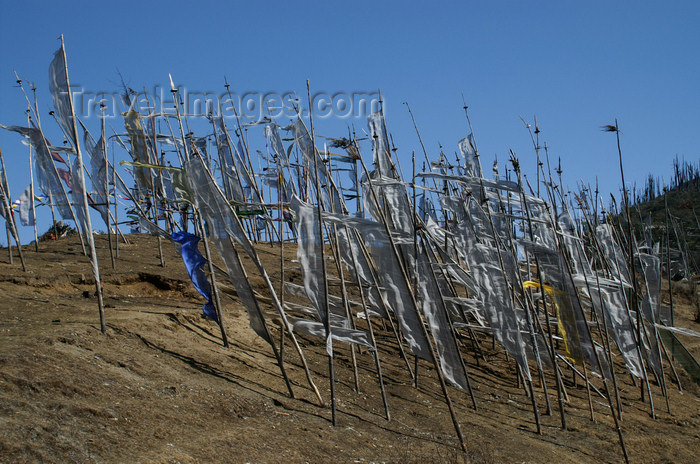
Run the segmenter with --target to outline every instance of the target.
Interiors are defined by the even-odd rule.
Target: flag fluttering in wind
[[[189,276],[195,288],[207,301],[203,307],[203,314],[213,320],[218,322],[216,311],[213,303],[211,286],[202,268],[206,262],[205,258],[198,249],[198,244],[201,239],[196,235],[183,231],[179,231],[172,234],[172,240],[181,245],[180,250],[181,255]]]

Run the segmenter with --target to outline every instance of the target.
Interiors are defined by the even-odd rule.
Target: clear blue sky
[[[700,156],[697,131],[700,125],[700,2],[595,1],[391,2],[214,2],[210,3],[129,1],[111,2],[37,2],[30,8],[26,2],[5,2],[0,13],[0,123],[25,125],[25,101],[15,85],[13,70],[38,86],[43,122],[53,143],[61,144],[56,125],[49,121],[48,66],[59,43],[56,37],[64,33],[72,83],[94,92],[119,90],[118,68],[131,88],[168,87],[168,73],[172,73],[176,83],[192,90],[221,92],[225,75],[236,91],[304,92],[307,78],[315,91],[342,92],[383,90],[388,125],[406,170],[412,150],[421,150],[403,101],[410,103],[430,155],[435,158],[441,143],[450,155],[467,132],[460,94],[465,93],[485,169],[497,154],[502,166],[512,148],[530,173],[535,171],[531,141],[518,115],[531,121],[536,114],[552,157],[562,157],[565,183],[573,188],[579,178],[592,183],[598,175],[602,190],[618,192],[619,178],[614,135],[603,133],[599,127],[619,118],[627,180],[642,182],[649,172],[668,178],[675,154],[695,162]],[[13,198],[28,185],[26,151],[17,134],[0,131],[0,145],[6,158]],[[342,137],[348,120],[318,123],[318,134]],[[97,118],[86,122],[95,133],[100,129]],[[366,127],[364,119],[350,121],[357,127]],[[30,228],[22,228],[25,239],[31,235]]]

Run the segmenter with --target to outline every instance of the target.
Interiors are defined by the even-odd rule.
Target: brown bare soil
[[[283,354],[296,398],[290,398],[269,346],[249,329],[247,315],[236,296],[222,295],[231,348],[223,348],[217,324],[201,316],[202,299],[194,290],[172,245],[164,243],[166,267],[160,267],[155,237],[129,235],[130,244],[121,244],[116,270],[111,269],[106,237],[97,237],[104,286],[108,333],[100,333],[93,279],[76,237],[41,243],[38,254],[29,246],[24,248],[28,271],[22,272],[18,259],[10,266],[6,249],[0,255],[0,462],[257,463],[443,462],[448,463],[622,462],[622,454],[605,398],[593,393],[594,422],[590,418],[585,385],[566,374],[568,430],[561,430],[553,377],[547,375],[552,414],[547,416],[543,388],[536,382],[537,403],[542,414],[543,434],[537,436],[530,401],[517,383],[514,365],[486,335],[479,339],[488,361],[476,360],[469,340],[463,349],[478,405],[476,412],[466,391],[449,388],[469,450],[461,453],[433,368],[421,361],[418,389],[413,387],[391,332],[375,325],[392,419],[386,421],[372,356],[366,352],[358,354],[360,392],[355,391],[349,347],[336,342],[338,425],[333,427],[329,407],[320,407],[307,383],[298,357],[288,341]],[[696,463],[700,454],[700,390],[677,365],[683,392],[668,378],[670,414],[658,384],[651,385],[657,418],[652,420],[648,401],[640,402],[640,392],[618,363],[617,370],[623,409],[622,427],[632,463]],[[327,404],[330,398],[324,345],[318,340],[299,337],[315,381]],[[700,324],[693,322],[694,301],[680,292],[676,302],[676,325],[700,331]],[[274,283],[279,284],[279,247],[257,246]],[[254,286],[261,295],[267,295],[261,280],[246,262]],[[685,339],[696,357],[700,355],[698,339]],[[270,324],[274,338],[279,341],[278,326]],[[286,258],[293,259],[293,249],[286,247]],[[598,378],[592,382],[603,391]]]

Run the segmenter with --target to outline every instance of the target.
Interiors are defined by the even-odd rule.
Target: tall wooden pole
[[[537,271],[537,277],[540,283],[541,300],[544,308],[544,316],[546,323],[548,335],[549,349],[549,354],[554,369],[557,388],[558,405],[560,410],[561,428],[566,431],[567,427],[565,414],[563,392],[564,394],[563,383],[557,361],[557,356],[555,351],[552,331],[544,286],[544,279],[538,257],[535,254],[535,263]],[[522,178],[519,169],[516,173],[518,176],[519,188],[522,200],[528,227],[529,240],[534,241],[534,234],[532,224],[532,220],[524,191],[522,185]]]
[[[634,235],[632,230],[631,219],[629,204],[629,198],[626,187],[624,173],[621,149],[618,122],[616,118],[614,126],[608,126],[608,131],[615,131],[619,158],[619,163],[623,193],[625,212],[627,223],[628,260],[630,276],[632,283],[633,290],[631,294],[630,303],[631,307],[637,314],[637,327],[636,325],[638,343],[642,343],[641,326],[641,316],[637,300],[638,290],[638,286],[636,276],[636,270],[634,262]],[[644,386],[642,385],[640,391],[642,402],[644,399]],[[652,417],[656,417],[652,406],[651,412]]]
[[[667,246],[666,261],[668,282],[670,314],[670,325],[674,327],[674,317],[673,296],[672,287],[670,255],[670,239],[669,220],[668,222],[669,214],[667,191],[664,187],[664,196],[666,235],[666,244]]]
[[[198,229],[204,243],[205,255],[209,268],[215,309],[222,338],[222,342],[225,347],[229,347],[228,337],[225,328],[218,287],[212,261],[212,257],[202,217],[196,210],[193,217],[196,231]],[[180,113],[179,104],[179,93],[174,84],[170,75],[171,91],[173,96],[174,104],[184,152],[186,161],[191,159],[191,152],[188,147]],[[151,175],[151,183],[153,203],[155,206],[156,200],[154,181]],[[164,266],[164,260],[162,250],[160,252],[161,266]],[[153,125],[153,134],[154,144],[156,138],[155,125]],[[157,226],[158,221],[156,207],[154,219]],[[160,235],[158,235],[159,242],[159,250],[161,246]],[[193,147],[196,156],[196,147]],[[200,156],[200,161],[203,161]]]
[[[379,356],[379,350],[374,333],[369,308],[366,302],[362,280],[359,275],[357,258],[354,253],[351,252],[353,263],[353,268],[355,272],[355,279],[358,285],[362,304],[366,319],[371,340],[375,348],[374,353],[375,364],[377,371],[378,379],[383,402],[385,410],[386,419],[389,421],[391,418],[387,401],[384,384]],[[346,226],[345,231],[351,241],[350,231]],[[398,343],[400,347],[400,341],[397,336]]]
[[[70,88],[66,55],[63,36],[61,33],[61,51],[63,55],[64,65],[64,69],[66,76],[66,86],[69,92],[68,98],[72,120],[72,129],[76,152],[78,159],[79,182],[82,190],[83,207],[85,216],[85,233],[88,243],[92,268],[95,280],[101,332],[106,333],[106,326],[103,301],[102,288],[100,277],[98,260],[95,248],[87,196],[87,190],[85,186],[85,180],[82,155],[79,144],[75,113],[72,98],[70,94]]]
[[[270,294],[273,304],[292,342],[295,349],[299,355],[308,383],[318,400],[321,407],[325,405],[318,389],[314,383],[310,373],[306,359],[283,309],[276,291],[266,270],[262,264],[255,248],[247,235],[245,235],[243,226],[239,218],[231,205],[227,203],[231,217],[236,223],[238,228],[243,235],[241,239],[245,240],[250,257],[263,279]],[[211,180],[212,186],[225,199],[219,187],[214,180],[213,176],[208,170],[200,157],[199,160],[202,164],[207,175]],[[273,345],[273,349],[276,354],[276,350]]]
[[[349,306],[349,299],[347,295],[343,267],[340,254],[337,230],[337,226],[333,225],[328,230],[329,240],[331,247],[331,252],[333,253],[340,282],[341,295],[347,319],[351,327],[354,331],[355,325]],[[358,372],[355,344],[350,343],[351,359],[352,362],[356,393],[360,393],[359,373]],[[341,209],[341,205],[335,205],[333,199],[333,195],[329,195],[330,201],[330,210],[335,212],[335,208]],[[332,167],[330,161],[330,155],[327,155],[329,160],[328,169],[328,175],[332,180]],[[331,232],[334,240],[330,240]]]
[[[105,206],[107,213],[107,230],[111,264],[113,269],[115,269],[116,265],[112,241],[112,233],[110,216],[109,211],[110,202],[109,201],[109,164],[107,154],[107,146],[105,126],[105,110],[106,106],[102,103],[100,104],[101,114],[101,136],[103,160],[105,167],[104,183],[103,187],[105,194]],[[118,227],[115,220],[115,234]],[[98,179],[93,182],[100,181],[100,179]],[[116,194],[115,196],[115,203],[116,201]]]
[[[114,197],[114,220],[115,226],[118,231],[118,198],[117,179],[115,154],[114,145],[114,141],[112,141],[112,182]],[[117,236],[114,246],[114,250],[115,260],[119,258],[119,241]]]
[[[310,93],[310,83],[307,78],[307,92],[308,98],[312,146],[314,161],[314,166],[316,185],[318,224],[318,239],[321,241],[320,246],[320,258],[322,265],[323,282],[322,286],[325,301],[324,305],[326,310],[325,319],[323,322],[327,339],[328,363],[331,400],[332,422],[335,427],[337,423],[335,388],[335,379],[333,355],[332,342],[332,335],[330,323],[330,308],[328,296],[328,289],[326,267],[323,236],[322,205],[322,197],[318,166],[318,154],[316,149],[313,119],[312,103]]]
[[[418,309],[418,305],[412,292],[409,292],[411,298],[410,302],[419,322],[420,327],[424,337],[427,342],[430,359],[435,367],[435,371],[438,378],[441,389],[450,413],[451,419],[463,451],[467,451],[466,443],[460,427],[452,401],[449,395],[443,373],[440,366],[436,352],[430,340],[423,316]],[[405,284],[409,289],[411,286],[407,271],[403,265],[399,252],[388,224],[388,220],[381,209],[381,204],[372,183],[367,167],[362,158],[359,158],[365,175],[368,180],[370,193],[377,209],[380,211],[382,222],[394,257],[399,266]]]
[[[21,242],[10,202],[10,195],[9,184],[7,178],[7,172],[5,166],[4,158],[2,154],[2,150],[0,148],[0,162],[2,167],[3,177],[2,181],[3,185],[4,195],[3,200],[7,215],[7,222],[17,245],[18,252],[23,271],[26,272],[26,266],[21,245]],[[8,249],[11,250],[10,239],[8,234]],[[10,253],[10,257],[12,257],[11,252]]]
[[[33,224],[33,228],[35,247],[35,251],[38,252],[39,251],[38,244],[38,237],[36,219],[35,196],[34,187],[33,172],[32,151],[32,147],[30,143],[29,148],[29,163],[30,185],[31,208],[32,214]],[[27,113],[28,125],[29,126],[30,117]],[[30,109],[26,111],[29,113]]]
[[[9,220],[7,220],[5,225],[7,242],[8,244],[8,250],[9,264],[12,265],[14,264],[14,260],[12,252],[12,245],[11,241],[12,239],[10,229],[10,225]],[[8,216],[11,215],[11,210],[8,211]],[[3,208],[7,208],[4,205],[3,203]],[[4,202],[4,197],[3,200]]]

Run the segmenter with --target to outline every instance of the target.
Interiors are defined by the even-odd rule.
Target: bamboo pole
[[[150,151],[147,143],[145,144],[147,153],[152,152],[152,159],[149,159],[149,162],[156,165],[160,165],[160,161],[158,155],[156,126],[154,120],[155,116],[153,116],[148,122],[151,127],[152,139],[152,147]],[[158,205],[158,196],[156,192],[156,182],[154,178],[154,174],[152,169],[149,169],[149,177],[151,193],[151,198],[154,222],[157,226],[159,222]],[[158,250],[158,254],[161,267],[165,267],[165,260],[162,245],[162,239],[160,235],[157,235]],[[216,300],[219,300],[218,293],[218,289],[214,288],[214,292],[216,296]],[[150,100],[146,95],[147,104],[150,108]],[[155,115],[155,103],[154,101],[153,114]],[[164,191],[161,190],[161,194],[164,198]],[[155,177],[159,177],[159,173],[156,173]],[[168,224],[167,217],[164,221]],[[144,130],[144,141],[146,138]],[[205,244],[205,248],[209,247]],[[162,182],[159,186],[162,187]],[[228,344],[225,341],[225,346]]]
[[[262,322],[265,333],[282,374],[290,396],[290,398],[295,398],[291,382],[286,372],[283,361],[283,342],[279,351],[277,349],[264,316],[263,312],[259,305],[258,301],[254,294],[251,284],[238,252],[231,237],[229,237],[229,243],[232,250],[238,266],[242,272],[245,284],[249,286],[255,306],[255,310],[258,314]],[[281,332],[283,338],[285,328],[282,324]],[[296,341],[290,329],[290,338]]]
[[[532,322],[528,321],[528,327],[535,345],[536,345],[536,341],[534,331],[537,324],[538,313],[537,307],[532,297],[531,291],[527,291],[523,290],[523,296],[526,306],[525,311],[532,311],[532,319],[537,322]],[[539,346],[537,352],[537,358],[538,370],[540,377],[540,381],[543,391],[545,397],[546,407],[545,415],[551,416],[552,412],[548,390],[539,352]],[[531,263],[529,252],[525,249],[525,260],[527,271],[527,278],[530,282],[532,280]],[[542,334],[543,339],[544,341],[544,334]]]
[[[629,460],[621,427],[613,404],[604,370],[600,361],[598,353],[594,346],[592,346],[592,351],[597,365],[600,366],[605,394],[611,413],[618,436],[623,455],[626,463],[629,463]],[[571,286],[575,289],[575,284],[572,273],[572,267],[568,257],[565,252],[559,234],[555,232],[554,236],[565,265],[565,270]],[[581,311],[580,317],[585,318],[578,293],[574,291],[574,295],[578,302],[578,306]],[[584,324],[588,338],[593,345],[592,335],[588,324]],[[587,378],[585,383],[589,384]],[[583,362],[585,367],[585,359]]]
[[[106,225],[111,228],[110,221],[116,222],[115,223],[116,228],[114,233],[118,235],[116,237],[121,236],[125,243],[128,243],[122,232],[113,216],[111,211],[109,209],[109,202],[108,197],[106,201],[108,219],[107,217]],[[85,173],[93,184],[94,186],[100,179],[94,179],[89,171],[84,166],[84,171]],[[86,134],[91,138],[93,143],[97,144],[97,142],[87,130],[80,120],[79,121]],[[103,158],[108,161],[105,164],[107,170],[112,167],[108,160],[106,156]],[[106,184],[109,182],[107,177]],[[89,200],[90,198],[89,194],[88,196]]]
[[[245,167],[245,161],[242,160],[242,168],[246,171],[249,178],[252,183],[251,187],[252,187],[256,194],[260,203],[264,203],[263,197],[255,179],[254,173],[247,140],[244,136],[243,127],[241,123],[240,116],[238,112],[230,90],[230,86],[225,79],[225,87],[227,90],[238,126],[238,135],[245,151],[244,155],[249,165]]]
[[[336,403],[335,390],[335,378],[332,343],[332,333],[330,323],[330,308],[328,294],[328,287],[323,236],[322,203],[322,197],[318,166],[318,155],[315,144],[315,136],[314,132],[312,104],[310,93],[310,82],[307,78],[307,91],[309,106],[309,112],[311,132],[312,149],[314,153],[314,166],[316,185],[318,224],[318,239],[321,240],[320,253],[320,259],[322,263],[323,283],[324,304],[326,312],[324,321],[323,322],[327,339],[328,364],[330,388],[331,400],[332,422],[335,427],[337,424]]]
[[[14,258],[12,252],[12,245],[11,241],[12,239],[10,229],[10,224],[8,219],[5,224],[6,235],[8,246],[9,265],[14,265]],[[4,204],[4,192],[3,193],[3,209],[8,208]],[[11,210],[8,211],[8,217],[12,214]],[[4,188],[2,190],[4,191]]]
[[[314,383],[310,373],[306,359],[289,322],[270,278],[266,270],[262,264],[255,248],[247,235],[240,239],[246,239],[247,247],[252,251],[250,257],[257,268],[266,285],[272,299],[273,305],[281,319],[300,358],[308,382],[310,387],[319,401],[320,406],[324,407],[325,405],[318,389]],[[231,216],[236,223],[239,230],[244,231],[243,225],[230,204],[227,203]],[[219,195],[223,196],[223,194],[218,186],[214,181],[212,175],[208,170],[200,157],[199,162],[203,163],[202,164],[207,175],[212,181],[213,187],[217,189]]]
[[[633,236],[629,206],[629,199],[625,182],[618,123],[616,118],[614,126],[605,126],[605,130],[616,134],[617,145],[619,158],[619,163],[622,185],[625,212],[627,223],[627,236],[628,250],[629,270],[631,277],[633,289],[630,300],[632,308],[637,312],[637,329],[638,343],[641,343],[641,318],[639,313],[639,309],[637,301],[638,288],[634,263]],[[642,401],[644,401],[644,388],[642,387],[640,391]],[[655,415],[652,407],[652,417],[656,416]]]
[[[32,203],[31,202],[33,221],[34,219],[33,229],[35,240],[35,251],[39,252],[38,241],[39,243],[36,219],[35,191],[34,186],[33,166],[32,157],[32,147],[30,143],[29,150],[29,158],[30,180],[30,191]],[[32,106],[27,98],[28,109],[26,110],[27,116],[27,126],[31,128],[31,118]],[[38,110],[36,95],[36,89],[32,83],[32,88],[34,95],[35,104],[34,108]],[[49,201],[53,220],[52,225],[55,223],[53,207],[50,199]],[[17,81],[21,86],[21,81],[15,72],[17,77]]]
[[[112,183],[114,195],[114,220],[115,226],[118,231],[118,192],[116,180],[117,174],[116,175],[115,157],[114,140],[112,143]],[[119,258],[119,241],[118,236],[116,241],[115,239],[114,250],[115,260]]]
[[[280,227],[280,285],[280,301],[282,306],[284,306],[285,284],[284,248],[284,220],[282,196],[278,194],[278,196]],[[280,362],[283,362],[284,349],[285,329],[283,324],[280,324]],[[279,177],[282,177],[281,172]]]
[[[391,420],[384,384],[379,356],[379,351],[372,324],[369,308],[366,302],[362,281],[359,274],[357,258],[354,253],[351,253],[353,260],[353,267],[355,271],[355,279],[358,285],[359,290],[364,313],[367,321],[368,329],[372,343],[375,347],[374,352],[375,365],[377,372],[378,380],[383,403],[385,410],[385,416],[387,421]],[[350,233],[346,226],[346,233]]]
[[[659,332],[658,342],[660,347],[670,366],[675,378],[680,392],[683,392],[682,388],[681,383],[676,370],[673,364],[672,360],[662,339]]]
[[[549,353],[554,369],[557,388],[559,411],[560,409],[561,426],[562,430],[566,430],[567,426],[564,406],[563,391],[563,382],[557,362],[557,358],[554,343],[548,308],[547,309],[546,294],[544,288],[544,279],[538,257],[535,254],[535,263],[537,271],[537,277],[540,283],[541,300],[543,305],[544,313],[547,329],[550,352]],[[532,220],[526,198],[523,194],[522,183],[522,178],[518,170],[518,179],[528,226],[528,233],[531,241],[534,241],[534,234],[532,224]]]
[[[670,242],[669,217],[669,213],[667,193],[667,189],[664,187],[664,200],[666,243],[667,247],[666,260],[667,270],[669,298],[670,314],[670,322],[671,326],[674,326],[674,311],[673,300],[672,283],[671,274],[670,251]]]
[[[331,247],[334,254],[334,259],[340,281],[341,297],[345,311],[346,318],[349,322],[352,329],[355,330],[355,324],[349,305],[349,298],[347,294],[344,273],[338,248],[337,230],[335,225],[331,226],[335,241],[331,243]],[[356,393],[360,393],[360,387],[355,346],[353,343],[350,343],[351,361],[353,368],[353,374]]]
[[[109,206],[110,206],[109,199],[109,165],[107,153],[107,146],[105,126],[105,103],[100,103],[101,115],[101,135],[103,159],[105,166],[105,172],[104,185],[105,197],[107,216],[107,230],[111,264],[113,271],[116,267],[116,265],[113,247],[112,233],[110,221]],[[117,227],[115,222],[115,233]],[[116,202],[116,194],[115,196],[115,204]]]
[[[455,431],[460,441],[461,448],[465,453],[467,450],[466,443],[459,424],[453,404],[448,392],[444,377],[438,362],[437,355],[431,342],[422,315],[417,308],[417,303],[413,294],[409,292],[411,295],[411,302],[414,310],[420,323],[420,327],[427,342],[429,354],[437,375],[442,392],[449,410]],[[410,282],[405,268],[402,264],[399,253],[389,228],[388,221],[380,207],[380,203],[376,192],[372,184],[370,176],[364,161],[360,158],[363,170],[368,180],[370,191],[376,206],[379,210],[382,217],[382,222],[389,241],[391,250],[400,268],[406,286],[410,289]]]
[[[608,362],[611,368],[612,377],[618,411],[618,419],[622,420],[622,403],[620,398],[616,375],[610,346],[609,333],[607,321],[605,305],[600,288],[600,281],[597,271],[596,273],[596,284],[599,290],[598,291],[600,301],[601,311],[603,318],[603,326],[605,329],[604,335],[599,321],[597,319],[598,329],[606,344],[606,350],[608,357]],[[587,277],[586,279],[586,285],[588,285]],[[589,289],[589,294],[591,294]]]
[[[85,177],[83,171],[83,161],[78,136],[75,113],[72,98],[70,94],[68,99],[72,118],[73,139],[75,142],[75,147],[78,158],[79,176],[79,181],[82,191],[83,206],[85,217],[85,229],[84,233],[86,234],[89,248],[97,295],[101,332],[105,334],[106,328],[101,281],[100,278],[99,265],[94,243],[90,214],[87,197],[87,190],[85,186]],[[70,89],[66,54],[63,36],[61,33],[61,51],[63,55],[64,63],[64,70],[66,74],[66,87]]]
[[[71,214],[72,219],[76,225],[76,230],[80,239],[83,255],[88,256],[87,250],[85,247],[85,241],[72,205],[70,201],[65,187],[59,176],[58,171],[52,158],[50,158],[50,163],[56,177],[60,186],[63,197],[67,203],[67,206]],[[38,113],[35,113],[37,120],[38,129],[40,132],[43,144],[46,151],[50,156],[51,152],[46,138],[44,137],[40,121],[38,117]],[[53,192],[50,192],[51,203],[53,204]],[[53,208],[52,210],[52,216],[53,214]],[[54,219],[54,225],[55,223],[55,217]]]
[[[226,331],[216,278],[214,271],[211,253],[202,217],[196,210],[193,215],[196,216],[195,225],[199,230],[203,241],[210,274],[216,313],[224,347],[229,347],[228,337]],[[185,159],[190,160],[191,154],[188,148],[182,124],[179,107],[179,94],[173,83],[171,77],[171,91],[175,101],[176,115],[181,133],[182,141],[185,154]],[[162,253],[161,237],[158,234],[159,251],[159,255],[161,259],[161,266],[165,266]],[[152,174],[151,181],[153,203],[154,207],[156,203],[156,197]],[[154,219],[156,227],[158,223],[157,208],[156,209]],[[155,125],[152,126],[153,132],[154,144],[156,138],[155,129]],[[193,144],[195,155],[202,161],[201,157],[197,152]]]
[[[14,264],[14,260],[12,252],[12,245],[11,224],[13,213],[10,207],[9,200],[7,200],[5,191],[4,182],[0,183],[0,198],[2,201],[2,211],[6,212],[7,215],[5,223],[5,228],[7,241],[8,245],[7,249],[8,249],[9,264],[12,265]]]
[[[642,350],[643,340],[639,338],[637,332],[633,331],[632,333],[635,338],[635,346],[642,369],[643,381],[639,386],[643,389],[645,385],[650,401],[650,406],[653,417],[654,406],[650,383]],[[632,316],[630,306],[630,302],[628,298],[627,292],[623,291],[621,292],[625,305],[625,310],[631,328],[634,326],[634,319]],[[618,268],[616,277],[621,283],[623,280],[621,270]],[[616,228],[610,228],[615,238],[618,242],[622,242],[619,236],[615,236]],[[599,244],[599,253],[602,258],[602,252]],[[604,259],[602,263],[606,263]],[[633,377],[633,382],[636,384]]]
[[[482,204],[477,205],[480,209],[485,210],[494,239],[494,246],[496,250],[500,267],[511,297],[511,304],[515,306],[515,294],[507,275],[505,263],[503,259],[502,251],[499,245],[501,239],[496,229],[493,219],[491,209],[488,203],[489,202],[483,182],[483,177],[479,175],[480,191],[483,197]],[[535,396],[534,393],[534,387],[531,377],[527,383],[530,397],[538,435],[542,433],[540,418]],[[478,156],[478,150],[476,146],[476,142],[474,142],[474,148],[478,163],[479,171],[483,173],[480,160]],[[520,374],[516,367],[516,376]],[[526,314],[529,319],[529,314],[526,310]],[[534,334],[531,334],[534,340]]]
[[[87,257],[89,257],[89,250],[85,248],[85,243],[84,232],[78,220],[74,214],[73,219],[76,225],[76,230],[81,240],[83,254]],[[64,135],[64,144],[68,141],[73,139],[73,134],[66,133],[62,126],[59,122],[57,117],[52,109],[49,113],[54,119]],[[61,181],[62,180],[59,175],[59,181],[65,193],[66,200],[71,207],[71,202],[67,192]],[[72,169],[69,165],[69,170],[72,171]],[[58,170],[56,167],[56,171],[58,175]],[[54,164],[53,159],[52,160],[52,164]],[[71,171],[71,177],[73,174]],[[74,143],[77,144],[77,141]],[[48,146],[48,142],[46,145]],[[42,135],[43,138],[43,132]]]
[[[38,234],[36,220],[35,196],[34,185],[33,167],[32,156],[32,147],[30,143],[29,148],[29,163],[30,185],[31,208],[32,214],[33,224],[33,228],[35,247],[35,252],[39,252],[38,239]],[[27,110],[27,114],[28,126],[30,126],[30,121],[31,119],[29,115],[30,110]]]
[[[476,399],[471,385],[471,381],[466,368],[466,365],[460,351],[457,336],[457,332],[451,320],[443,294],[440,292],[437,277],[431,267],[431,277],[435,286],[438,290],[439,302],[439,310],[441,310],[447,322],[451,339],[454,344],[454,348],[460,363],[462,369],[462,373],[466,382],[468,392],[472,401],[474,411],[478,410]],[[431,265],[437,263],[437,259],[432,249],[426,245],[428,240],[425,235],[421,230],[421,236],[423,247],[422,252]],[[444,279],[448,280],[441,268],[439,271]]]
[[[614,367],[612,356],[610,351],[609,340],[607,335],[606,312],[602,297],[599,290],[599,295],[601,306],[601,311],[603,320],[603,324],[606,328],[605,334],[602,330],[599,319],[595,318],[596,324],[601,337],[605,344],[605,352],[608,362],[613,383],[613,387],[616,398],[616,403],[618,408],[617,413],[618,420],[621,420],[621,404]],[[584,361],[583,366],[585,384],[587,391],[591,421],[595,422],[587,371]],[[577,243],[576,250],[580,261],[586,260],[586,256],[581,249],[580,243]],[[583,273],[584,280],[588,293],[592,297],[593,293],[590,286],[587,275]],[[597,287],[600,289],[600,283],[597,273],[596,276]],[[591,312],[593,317],[594,311],[593,302],[591,300]],[[583,309],[580,299],[577,293],[577,298],[582,311]],[[601,371],[604,371],[604,365],[600,364]],[[563,208],[567,208],[566,204],[562,202]],[[577,257],[571,256],[572,261]],[[558,172],[561,172],[561,167],[559,167]],[[560,175],[560,183],[561,181],[561,173]],[[613,414],[616,411],[612,410]]]
[[[414,373],[412,369],[407,355],[406,354],[401,337],[392,317],[392,310],[387,305],[383,298],[380,298],[380,302],[387,315],[387,320],[389,321],[389,325],[396,340],[400,356],[403,359],[412,382],[414,381]],[[376,265],[364,244],[361,244],[362,257],[368,264],[373,282],[369,283],[379,291],[380,286],[380,282]],[[356,234],[359,242],[359,235]]]
[[[415,152],[412,152],[412,184],[413,204],[412,218],[413,232],[413,255],[414,267],[412,270],[413,277],[412,282],[412,291],[416,300],[418,300],[417,285],[418,247],[417,222],[416,217],[416,200],[415,179],[416,175],[415,160]],[[419,360],[417,355],[414,355],[414,378],[413,387],[417,389],[418,385]],[[414,119],[413,118],[413,123],[423,149],[424,153],[427,159],[427,154]],[[410,116],[413,117],[410,107],[406,101],[405,103],[407,106]],[[447,231],[447,225],[445,220],[445,228]]]
[[[347,295],[344,273],[339,250],[337,230],[336,226],[332,224],[330,231],[328,231],[329,241],[336,265],[337,272],[340,279],[341,296],[345,311],[346,316],[352,329],[355,329],[355,324],[349,306],[349,299]],[[360,387],[359,378],[356,355],[355,345],[350,343],[351,360],[353,368],[353,374],[355,385],[355,389],[356,393],[360,393]],[[330,210],[334,211],[336,207],[333,201],[333,195],[330,195]],[[332,177],[331,163],[329,157],[329,177]],[[335,240],[330,240],[331,236],[331,230],[333,234],[332,237]],[[336,206],[339,210],[341,205]],[[319,221],[321,219],[319,213]]]
[[[229,347],[228,335],[227,334],[223,317],[223,309],[221,305],[220,297],[216,277],[214,270],[212,256],[203,220],[198,211],[194,211],[197,218],[195,223],[198,227],[204,245],[205,253],[210,275],[214,299],[215,309],[222,338],[223,346],[227,348]]]
[[[10,193],[9,184],[7,178],[7,172],[5,166],[4,157],[0,148],[0,162],[2,166],[3,178],[2,180],[4,193],[3,198],[4,204],[7,214],[7,224],[9,224],[9,230],[11,231],[16,243],[21,264],[23,271],[26,272],[26,265],[23,254],[20,236],[19,235],[14,214],[11,207],[10,200]],[[8,236],[8,250],[10,250],[10,258],[12,258],[9,233]]]
[[[659,345],[661,343],[656,325],[657,321],[651,320],[651,329],[653,338],[656,344],[656,349],[659,360],[659,367],[661,376],[658,380],[667,406],[667,410],[669,414],[671,413],[670,408],[665,379],[661,349]],[[647,298],[650,298],[651,288],[649,287],[649,283],[645,273],[642,272]],[[635,249],[641,267],[643,264],[641,259],[641,255],[635,241]],[[643,326],[643,331],[647,341],[650,342],[650,337],[645,326]],[[658,290],[660,296],[661,288],[661,280],[659,280],[659,286]],[[643,317],[641,310],[638,314],[638,319]],[[653,317],[653,308],[650,308],[652,312]],[[651,348],[652,343],[649,344]]]

